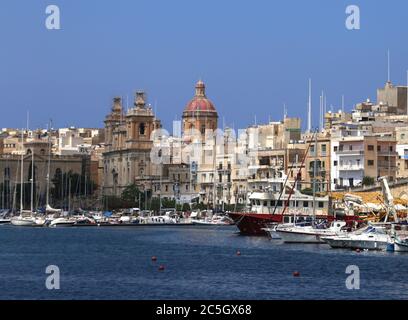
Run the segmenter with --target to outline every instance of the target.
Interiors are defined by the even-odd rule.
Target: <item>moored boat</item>
[[[389,242],[391,241],[391,237],[383,228],[379,227],[368,226],[365,229],[350,233],[351,234],[346,234],[328,237],[322,237],[322,241],[323,240],[333,248],[347,248],[352,249],[375,250],[386,250]]]
[[[323,224],[319,226],[313,225],[305,226],[293,225],[295,226],[282,227],[278,226],[275,231],[285,243],[324,243],[323,237],[335,236],[345,232],[344,229],[346,227],[346,223],[343,221],[333,221],[328,228]]]
[[[394,244],[394,251],[397,252],[408,252],[408,238],[404,238],[406,239],[395,239]]]

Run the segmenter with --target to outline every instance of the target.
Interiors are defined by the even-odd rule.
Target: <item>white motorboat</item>
[[[290,226],[286,225],[281,226],[277,226],[274,232],[286,243],[325,243],[320,237],[326,237],[335,236],[340,234],[344,232],[344,227],[346,226],[346,222],[342,221],[333,221],[328,228],[320,226],[306,225],[308,226],[294,225]]]
[[[266,232],[267,232],[271,239],[276,240],[280,240],[281,238],[276,232],[276,230],[279,225],[278,223],[272,223],[267,226],[269,227],[263,228],[261,229]],[[290,222],[290,226],[293,226],[292,222],[291,224]],[[280,225],[283,226],[283,224]]]
[[[321,238],[333,248],[348,248],[352,249],[375,250],[386,250],[389,242],[391,242],[391,236],[386,233],[384,228],[369,226],[364,229],[352,233],[328,237],[323,237]]]
[[[408,238],[403,239],[397,238],[394,242],[394,251],[397,252],[408,252]]]
[[[215,216],[205,218],[203,219],[191,219],[191,222],[196,225],[219,226],[233,225],[234,223],[232,219],[226,216],[222,216],[214,215]]]
[[[75,224],[76,220],[68,218],[61,217],[55,219],[50,222],[49,227],[69,227]]]

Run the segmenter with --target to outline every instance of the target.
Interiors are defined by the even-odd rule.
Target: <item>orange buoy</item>
[[[164,271],[165,269],[166,268],[162,265],[160,265],[158,270],[160,271]]]
[[[238,250],[236,253],[237,256],[240,256],[241,254],[240,250],[239,252]]]
[[[295,277],[299,277],[300,276],[300,272],[296,271],[294,272],[293,273],[294,278]]]
[[[156,256],[152,256],[151,259],[153,261],[157,261],[157,257]]]

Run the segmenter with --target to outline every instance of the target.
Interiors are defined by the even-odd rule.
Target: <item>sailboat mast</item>
[[[50,182],[50,170],[51,152],[51,141],[50,137],[51,133],[51,122],[50,120],[48,131],[48,149],[49,147],[48,154],[48,161],[47,168],[46,185],[47,183],[46,190],[46,211],[49,206],[49,200]]]
[[[34,152],[32,149],[31,158],[31,195],[30,204],[31,212],[34,212],[34,202],[33,204],[34,198],[33,199],[34,195]]]
[[[318,136],[316,133],[315,138],[314,159],[313,178],[313,221],[315,220],[316,216],[316,182],[317,164],[317,160],[318,142]]]
[[[23,161],[24,163],[24,145],[23,147],[24,141],[24,129],[22,129],[21,138],[21,166],[20,171],[21,169],[20,178],[20,215],[22,214],[23,208],[23,181],[24,177],[23,172],[24,166]]]

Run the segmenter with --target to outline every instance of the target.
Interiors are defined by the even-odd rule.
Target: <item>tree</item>
[[[136,184],[132,184],[130,185],[129,185],[123,190],[121,195],[121,199],[127,202],[131,202],[137,204],[140,208],[142,202],[143,204],[145,200],[144,193],[140,191]],[[141,203],[139,203],[139,198],[140,200]]]
[[[368,176],[364,176],[362,183],[363,186],[371,186],[375,184],[375,179],[372,177]]]
[[[182,211],[184,212],[188,212],[191,211],[191,208],[189,203],[184,203],[182,207]]]

